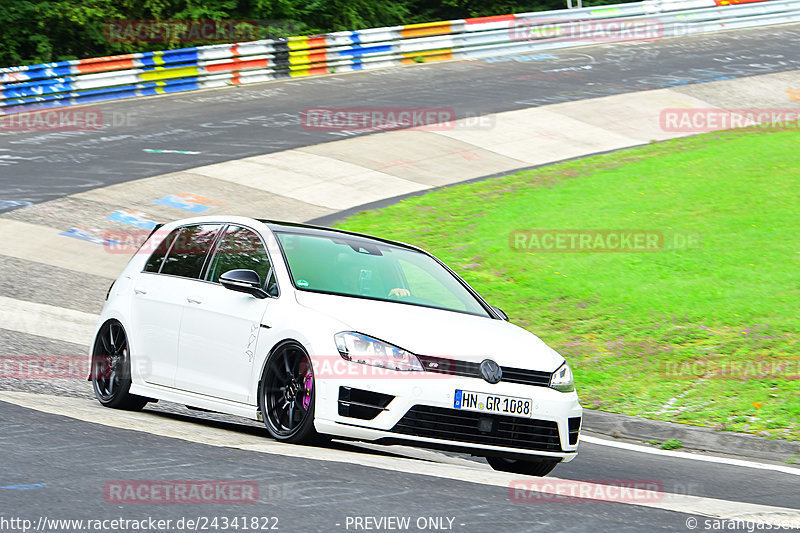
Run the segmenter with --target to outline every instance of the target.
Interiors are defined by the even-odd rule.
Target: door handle
[[[135,287],[134,290],[135,294],[137,294],[142,295],[147,294],[147,290],[143,288],[139,287]]]
[[[197,304],[201,304],[203,303],[203,299],[199,297],[193,296],[188,296],[187,298],[187,302]]]

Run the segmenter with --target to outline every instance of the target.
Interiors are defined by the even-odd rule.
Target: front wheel
[[[91,377],[95,395],[100,403],[106,407],[129,410],[140,410],[148,403],[149,399],[129,393],[131,383],[130,360],[126,333],[122,325],[118,322],[113,320],[104,324],[100,330],[93,349]]]
[[[557,465],[558,461],[549,460],[535,461],[529,461],[499,457],[486,457],[487,461],[494,470],[526,475],[542,477],[550,473]]]
[[[303,348],[293,342],[288,342],[275,349],[268,359],[260,386],[259,405],[266,428],[272,437],[279,441],[297,444],[308,444],[323,440],[314,427],[314,414],[315,392],[313,371],[310,358]]]

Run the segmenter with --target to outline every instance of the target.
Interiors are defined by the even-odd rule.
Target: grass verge
[[[505,177],[440,189],[382,209],[359,213],[338,225],[343,228],[408,242],[429,250],[449,264],[494,305],[505,310],[513,322],[533,332],[562,353],[572,363],[583,405],[590,408],[800,441],[800,275],[800,132],[756,128],[698,135],[516,173]],[[515,241],[515,231],[530,230],[643,230],[662,234],[665,243],[661,251],[641,253],[549,252],[531,245],[531,240]]]

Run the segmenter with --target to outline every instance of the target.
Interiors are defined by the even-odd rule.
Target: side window
[[[145,265],[144,271],[149,272],[158,273],[160,270],[163,262],[175,237],[179,231],[179,229],[174,230],[165,238],[161,242],[150,257]]]
[[[209,268],[207,280],[217,283],[221,274],[234,269],[247,269],[255,271],[259,276],[267,291],[272,295],[277,295],[277,290],[267,252],[261,239],[252,229],[231,225],[225,231],[221,237],[214,256]]]
[[[180,228],[174,239],[174,243],[161,268],[161,273],[190,278],[199,278],[207,255],[221,227],[219,224],[203,224]]]

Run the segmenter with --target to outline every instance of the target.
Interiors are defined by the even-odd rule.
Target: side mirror
[[[227,289],[248,294],[260,299],[267,298],[268,294],[261,288],[261,281],[259,276],[255,271],[246,269],[236,269],[223,273],[219,279],[221,285]]]
[[[506,321],[510,320],[509,319],[507,315],[504,311],[497,307],[492,306],[493,311],[499,315],[502,320]]]

